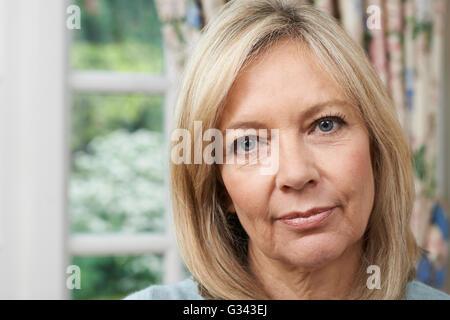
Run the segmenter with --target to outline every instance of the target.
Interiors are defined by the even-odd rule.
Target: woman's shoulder
[[[205,299],[198,293],[198,288],[196,282],[191,278],[189,278],[177,283],[168,285],[152,285],[146,288],[131,294],[124,298],[124,300],[201,300]],[[436,289],[416,280],[414,280],[408,283],[406,300],[450,300],[450,295]]]
[[[203,300],[204,298],[199,295],[197,285],[192,278],[188,278],[183,281],[173,284],[167,285],[152,285],[146,288],[139,291],[133,293],[124,298],[124,300]]]
[[[408,283],[407,292],[407,296],[406,300],[450,300],[450,295],[436,289],[416,280],[414,280]]]

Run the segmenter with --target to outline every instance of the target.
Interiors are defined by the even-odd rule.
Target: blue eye
[[[345,119],[344,115],[339,114],[337,115],[330,115],[323,117],[320,118],[313,123],[314,128],[318,127],[320,131],[327,135],[332,134],[338,131],[342,126],[346,125]],[[335,128],[337,123],[337,128]]]
[[[319,123],[319,128],[324,132],[328,132],[332,130],[334,126],[334,122],[331,120],[324,120]]]
[[[248,152],[253,150],[255,147],[258,140],[258,137],[256,136],[245,136],[239,138],[234,141],[234,148],[235,152],[239,150],[243,150],[244,152]]]

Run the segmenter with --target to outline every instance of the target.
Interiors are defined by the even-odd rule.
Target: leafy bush
[[[71,227],[73,232],[92,232],[97,233],[121,231],[125,232],[164,231],[164,210],[165,204],[164,173],[165,163],[164,140],[161,133],[141,129],[132,133],[122,130],[115,131],[107,135],[94,138],[88,146],[88,152],[80,151],[73,156],[73,169],[69,190]]]
[[[108,257],[73,257],[72,264],[79,266],[81,271],[81,288],[72,290],[72,298],[77,300],[82,299],[121,299],[134,292],[153,284],[162,282],[163,259],[162,255],[148,255],[144,256]]]

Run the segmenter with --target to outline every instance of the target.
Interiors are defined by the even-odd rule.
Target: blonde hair
[[[399,299],[405,297],[407,285],[415,276],[415,264],[420,250],[410,229],[410,218],[414,197],[414,184],[412,174],[412,158],[403,130],[397,119],[393,104],[384,86],[368,61],[363,50],[348,36],[333,18],[310,6],[287,0],[236,0],[226,4],[211,23],[206,26],[204,32],[186,66],[176,106],[175,128],[187,129],[194,138],[194,121],[202,121],[203,130],[217,128],[226,102],[227,94],[239,73],[255,58],[283,38],[293,39],[306,46],[313,52],[319,63],[341,87],[345,93],[359,108],[369,132],[371,157],[374,174],[375,194],[374,206],[363,238],[364,250],[352,297],[356,299]],[[227,214],[225,202],[227,195],[216,164],[176,164],[170,163],[173,212],[177,238],[181,254],[187,267],[198,283],[201,296],[211,299],[268,299],[267,295],[250,271],[247,262],[247,245],[248,237],[234,214]],[[370,290],[366,288],[367,272],[368,265],[379,265],[381,273],[381,290]]]

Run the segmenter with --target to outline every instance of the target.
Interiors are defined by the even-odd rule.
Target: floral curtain
[[[163,25],[163,37],[175,56],[177,71],[180,76],[184,66],[191,50],[199,38],[203,28],[214,15],[226,2],[225,0],[170,0],[155,0],[157,7],[159,17]]]
[[[332,15],[339,20],[350,36],[365,49],[370,60],[381,79],[388,89],[394,102],[399,119],[409,139],[410,146],[414,156],[414,164],[416,195],[411,223],[413,231],[420,246],[428,250],[418,265],[418,279],[436,287],[442,287],[445,275],[445,265],[447,258],[447,221],[445,211],[448,207],[440,197],[436,188],[437,136],[437,122],[441,101],[441,70],[443,66],[443,32],[447,0],[298,0],[299,2],[311,4]],[[211,20],[226,0],[156,0],[159,16],[163,24],[163,33],[165,40],[175,53],[177,68],[180,75],[191,50],[200,36],[202,28]]]

